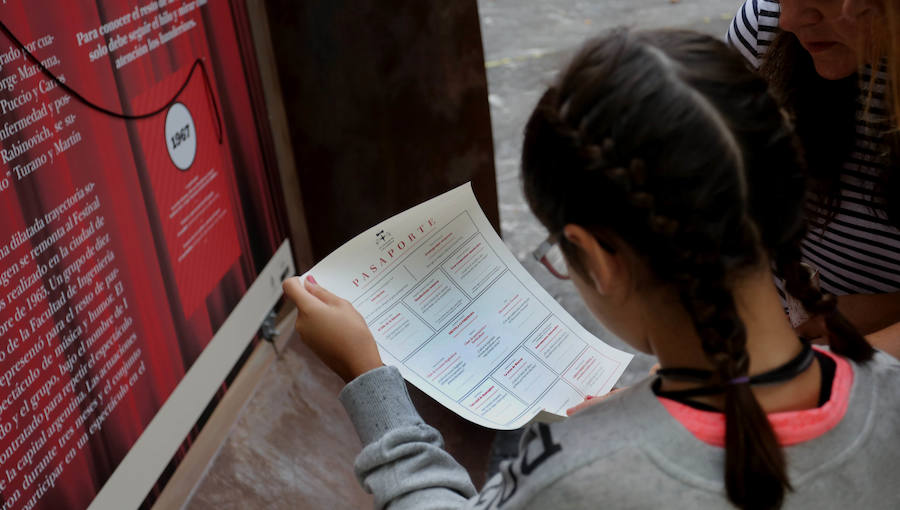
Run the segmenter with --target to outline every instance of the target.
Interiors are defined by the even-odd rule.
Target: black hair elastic
[[[155,116],[171,107],[178,99],[189,83],[195,71],[199,68],[203,77],[209,101],[215,114],[216,126],[216,133],[219,144],[223,142],[223,130],[221,117],[215,97],[203,59],[198,57],[194,62],[185,80],[170,100],[163,105],[144,113],[130,114],[114,111],[99,105],[89,100],[62,81],[57,76],[44,66],[42,62],[28,50],[24,44],[14,35],[4,22],[0,21],[0,29],[15,45],[19,47],[32,62],[36,64],[43,74],[50,78],[57,86],[86,106],[109,116],[125,120],[140,120]]]
[[[723,393],[729,385],[743,384],[758,385],[774,384],[790,380],[806,370],[812,363],[814,359],[814,352],[809,342],[802,342],[803,348],[799,354],[784,364],[772,370],[753,376],[742,376],[723,382],[697,388],[683,390],[665,391],[658,389],[662,378],[667,378],[673,380],[693,382],[708,382],[716,377],[716,373],[708,370],[685,368],[660,368],[657,372],[658,377],[654,384],[654,393],[658,396],[675,400],[685,399],[698,396],[705,396]]]

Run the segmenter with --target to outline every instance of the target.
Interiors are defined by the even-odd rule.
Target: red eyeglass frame
[[[561,280],[570,280],[570,276],[560,273],[547,258],[547,255],[552,248],[557,244],[558,240],[556,235],[551,234],[534,250],[532,252],[532,256],[539,262],[555,277]]]

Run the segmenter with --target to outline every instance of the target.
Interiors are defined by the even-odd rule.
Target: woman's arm
[[[838,305],[841,313],[851,321],[863,335],[868,335],[880,331],[900,321],[900,292],[880,294],[863,294],[843,295],[838,297]]]
[[[896,323],[866,336],[867,340],[875,347],[891,355],[896,358],[900,359],[900,322]]]
[[[900,359],[900,292],[880,294],[863,294],[843,295],[838,297],[838,307],[841,312],[867,339],[875,347],[895,357]],[[825,336],[824,321],[819,317],[815,317],[796,328],[797,333],[806,338],[817,338]]]

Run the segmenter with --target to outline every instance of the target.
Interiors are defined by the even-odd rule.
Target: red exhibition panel
[[[273,186],[265,162],[231,3],[227,1],[8,0],[0,4],[0,20],[52,74],[96,106],[132,116],[162,108],[158,114],[139,120],[123,120],[86,105],[60,88],[16,43],[0,33],[0,382],[0,509],[85,509],[209,342],[285,236],[268,197]],[[201,58],[206,72],[194,64]]]

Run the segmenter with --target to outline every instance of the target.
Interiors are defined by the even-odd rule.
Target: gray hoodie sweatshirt
[[[725,495],[723,477],[724,449],[699,441],[667,412],[652,392],[649,378],[558,424],[533,424],[523,436],[519,458],[507,463],[478,493],[465,470],[442,447],[442,438],[436,430],[424,423],[411,403],[403,379],[394,367],[382,367],[361,376],[347,385],[339,396],[364,445],[354,467],[363,487],[375,495],[375,509],[447,509],[466,508],[529,509],[732,508]],[[823,509],[839,508],[900,509],[900,390],[900,363],[880,353],[874,361],[863,365],[853,364],[854,378],[846,414],[837,426],[817,438],[785,448],[793,491],[787,493],[784,508]]]

